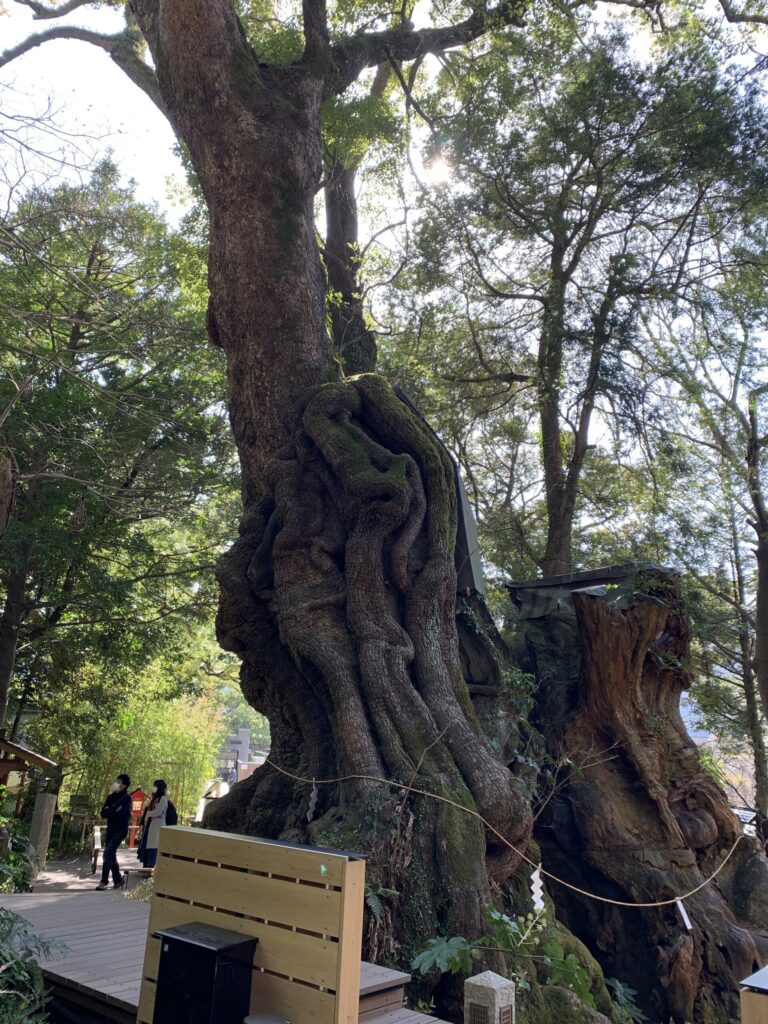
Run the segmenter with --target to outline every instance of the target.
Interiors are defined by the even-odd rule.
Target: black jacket
[[[126,790],[121,792],[114,792],[110,793],[101,811],[101,817],[107,821],[106,839],[119,835],[124,836],[128,834],[131,811],[131,794]]]

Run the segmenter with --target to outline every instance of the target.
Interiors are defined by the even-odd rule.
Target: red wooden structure
[[[131,826],[129,830],[129,848],[134,848],[136,833],[144,805],[148,795],[138,788],[131,793]]]

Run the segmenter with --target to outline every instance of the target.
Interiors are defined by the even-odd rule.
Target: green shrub
[[[4,908],[0,908],[0,1024],[43,1024],[47,1019],[45,1008],[48,996],[44,985],[42,971],[37,961],[50,957],[56,945],[42,939],[33,933],[29,924],[20,916]]]

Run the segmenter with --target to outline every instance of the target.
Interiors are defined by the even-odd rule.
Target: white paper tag
[[[685,908],[681,899],[676,899],[676,904],[684,923],[687,930],[692,932],[692,924]]]
[[[531,873],[531,892],[533,899],[534,909],[539,912],[545,908],[545,904],[543,900],[543,894],[544,884],[540,873],[541,864]]]

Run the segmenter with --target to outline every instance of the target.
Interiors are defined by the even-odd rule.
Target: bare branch
[[[149,97],[162,114],[168,117],[168,112],[161,94],[156,74],[153,68],[142,59],[142,53],[144,42],[137,29],[134,33],[129,28],[117,37],[113,48],[110,52],[113,61],[127,76],[134,83]]]
[[[387,50],[387,57],[394,72],[403,90],[406,100],[406,111],[410,105],[428,126],[431,132],[435,134],[436,128],[435,123],[419,104],[414,95],[410,86],[405,80],[399,65],[397,61],[392,57],[391,53]]]

